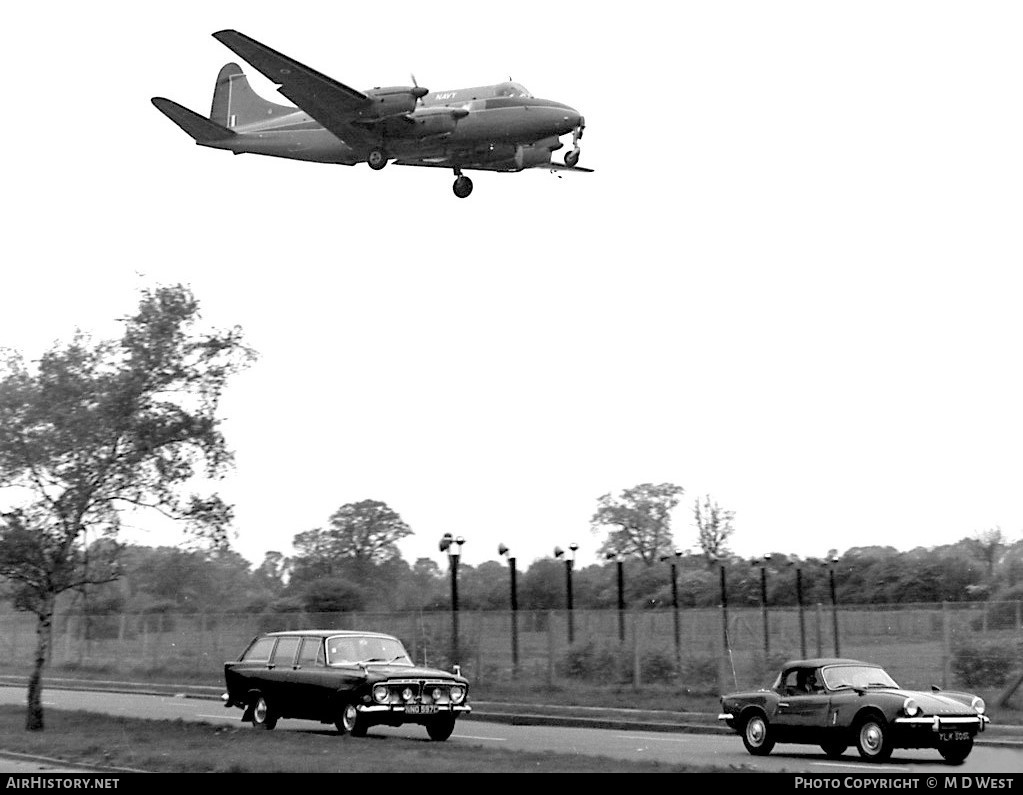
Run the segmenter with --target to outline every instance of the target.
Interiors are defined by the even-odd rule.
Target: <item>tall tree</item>
[[[378,564],[400,555],[396,545],[399,540],[413,533],[410,527],[401,519],[400,515],[383,502],[372,500],[364,500],[359,502],[343,505],[330,517],[330,534],[336,554],[362,561]]]
[[[365,581],[371,571],[383,564],[400,556],[396,543],[413,532],[397,513],[384,502],[372,500],[342,505],[330,518],[330,526],[326,529],[319,528],[297,534],[292,542],[297,554],[292,559],[292,584],[300,587],[304,582],[320,578],[337,576],[342,570],[355,576],[359,581]]]
[[[717,502],[712,500],[709,494],[702,498],[698,498],[694,504],[694,522],[698,532],[698,542],[708,563],[726,557],[729,553],[727,545],[727,541],[734,531],[733,522],[735,512],[722,509]]]
[[[977,558],[985,564],[988,582],[993,579],[995,566],[1001,552],[1007,545],[1007,539],[1000,527],[999,526],[979,532],[969,539],[969,544]]]
[[[597,553],[602,557],[609,553],[618,553],[639,558],[647,565],[652,565],[663,554],[671,554],[673,543],[670,526],[671,512],[678,504],[684,489],[671,483],[652,484],[646,483],[625,490],[618,496],[604,494],[598,500],[598,507],[590,521],[592,533],[607,532],[607,536]]]
[[[226,547],[232,511],[216,494],[183,493],[203,475],[216,479],[231,464],[231,456],[219,427],[217,408],[227,378],[252,360],[254,354],[243,345],[240,329],[198,331],[199,305],[189,289],[178,284],[143,291],[135,314],[125,319],[121,339],[96,342],[79,330],[68,343],[57,343],[31,366],[19,353],[7,350],[0,361],[0,489],[8,506],[0,530],[0,573],[20,608],[33,612],[38,618],[35,661],[28,685],[27,730],[43,729],[42,673],[48,654],[55,600],[64,591],[117,577],[116,561],[111,553],[99,560],[85,556],[86,541],[118,535],[123,512],[148,508],[181,521],[186,528],[216,547]],[[116,551],[118,545],[108,544],[101,548]]]

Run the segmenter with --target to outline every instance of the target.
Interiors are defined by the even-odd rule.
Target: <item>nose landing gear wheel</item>
[[[367,158],[368,165],[374,170],[379,170],[385,167],[388,161],[386,153],[380,148],[373,148],[370,152]]]
[[[576,148],[565,154],[564,161],[566,166],[570,167],[574,167],[578,164],[580,155],[580,150]]]
[[[459,175],[454,182],[453,189],[454,194],[459,198],[465,198],[469,196],[473,189],[473,184],[470,178],[463,175]]]

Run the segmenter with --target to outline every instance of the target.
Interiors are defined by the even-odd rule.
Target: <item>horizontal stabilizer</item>
[[[222,140],[236,136],[234,132],[170,100],[160,97],[155,97],[151,100],[155,107],[175,123],[198,143],[204,143]]]

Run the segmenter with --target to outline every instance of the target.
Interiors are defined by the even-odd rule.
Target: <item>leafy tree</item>
[[[328,533],[333,542],[332,551],[337,555],[378,564],[401,555],[396,545],[401,539],[414,533],[398,514],[383,502],[372,500],[364,500],[357,503],[342,505],[330,518],[331,528]]]
[[[684,491],[682,487],[667,483],[658,484],[644,483],[626,490],[616,497],[606,493],[598,499],[598,507],[590,521],[592,532],[598,533],[612,527],[597,553],[602,557],[609,553],[618,553],[639,558],[648,566],[656,562],[662,554],[671,554],[673,543],[670,527],[671,511],[676,507]]]
[[[286,582],[290,561],[281,552],[271,550],[264,553],[263,561],[253,570],[253,576],[257,586],[271,596],[275,598],[283,592]]]
[[[67,590],[113,580],[118,574],[115,543],[100,547],[108,554],[87,557],[87,532],[93,539],[117,537],[123,512],[148,508],[174,519],[214,546],[227,546],[231,509],[215,494],[182,494],[204,474],[210,479],[221,475],[232,461],[216,415],[226,378],[250,362],[254,354],[242,345],[240,330],[200,332],[194,327],[199,317],[199,304],[188,289],[180,285],[143,291],[136,313],[125,319],[121,339],[95,342],[79,330],[68,343],[56,343],[31,367],[18,352],[6,351],[0,364],[0,487],[12,508],[2,515],[0,527],[0,576],[5,580],[18,607],[36,614],[38,621],[35,661],[28,685],[27,730],[43,729],[42,671],[47,659],[56,597]]]
[[[292,582],[300,582],[332,576],[343,566],[362,584],[367,583],[374,568],[388,561],[400,558],[397,542],[414,532],[384,501],[364,500],[342,506],[331,516],[329,529],[316,529],[295,535],[293,543],[297,553],[292,560]]]
[[[694,504],[694,520],[698,533],[698,542],[708,563],[724,558],[729,554],[727,542],[734,531],[733,522],[735,512],[722,509],[716,502],[711,500],[710,494],[701,499],[697,498]]]
[[[975,534],[968,542],[977,558],[985,564],[988,582],[994,578],[995,565],[999,558],[1001,550],[1007,546],[1007,540],[1000,527],[995,527]]]

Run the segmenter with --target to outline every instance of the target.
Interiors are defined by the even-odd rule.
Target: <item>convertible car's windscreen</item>
[[[830,666],[823,669],[823,676],[827,687],[832,690],[844,687],[866,689],[873,687],[890,688],[898,688],[897,684],[881,667],[847,665],[849,666]]]

